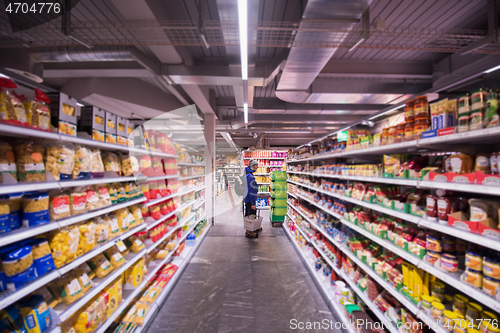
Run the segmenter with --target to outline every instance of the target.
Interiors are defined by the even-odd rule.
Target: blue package
[[[5,291],[6,289],[6,277],[4,272],[2,270],[0,273],[0,291]],[[1,333],[1,329],[0,331]]]
[[[422,132],[421,137],[422,139],[427,138],[436,137],[437,135],[437,130],[432,130],[430,131]]]
[[[48,201],[49,197],[46,192],[42,192],[36,193],[30,192],[27,194],[25,194],[23,200],[27,200],[36,201],[46,200],[47,204],[47,208],[36,212],[23,212],[22,216],[22,222],[25,227],[31,227],[49,223],[50,221],[48,206]]]
[[[22,308],[21,307],[20,313],[23,320],[23,323],[29,332],[40,332],[42,333],[47,331],[51,324],[51,319],[49,309],[44,299],[41,295],[33,295],[27,300]]]
[[[0,255],[4,268],[4,272],[8,273],[6,267],[11,263],[15,263],[24,258],[31,257],[32,253],[31,247],[27,245],[13,244],[0,249]],[[36,279],[36,275],[33,263],[27,270],[23,271],[11,276],[6,275],[6,289],[17,289],[19,288],[28,282]]]
[[[36,275],[39,277],[51,271],[56,269],[53,259],[52,254],[50,253],[42,257],[38,258],[33,257],[33,261],[35,269]],[[31,239],[26,242],[26,245],[31,245],[29,246],[36,247],[41,245],[44,243],[48,243],[46,239]]]
[[[16,290],[20,288],[29,282],[33,281],[37,278],[34,266],[33,264],[29,269],[21,273],[14,276],[6,277],[6,286],[9,290],[12,288]]]
[[[2,319],[3,319],[3,323],[12,331],[16,333],[27,333],[27,331],[23,323],[23,320],[20,314],[20,305],[18,304],[14,304],[4,309],[6,310],[3,310],[5,313]]]

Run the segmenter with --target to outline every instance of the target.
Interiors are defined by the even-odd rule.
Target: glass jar
[[[440,321],[443,315],[443,312],[445,308],[443,304],[439,302],[433,302],[432,304],[431,315],[434,320],[439,321]]]
[[[453,311],[456,313],[465,316],[467,309],[467,305],[469,301],[467,297],[463,295],[457,294],[454,296]]]
[[[448,310],[444,310],[446,311],[443,311],[443,321],[442,319],[443,326],[446,330],[450,332],[453,331],[453,330],[455,326],[455,322],[457,321],[458,317],[454,312]]]
[[[479,321],[481,317],[481,313],[483,310],[482,306],[476,303],[470,302],[469,302],[467,306],[466,319],[470,321],[477,327],[479,326]]]
[[[496,279],[500,279],[500,262],[494,258],[489,257],[485,257],[483,261],[483,274],[486,276]]]
[[[410,141],[414,140],[414,123],[412,120],[411,122],[407,122],[405,125],[404,132],[404,140],[406,141]]]
[[[466,268],[463,278],[465,282],[477,288],[482,288],[482,280],[483,276],[481,272],[482,271],[478,271],[468,268]]]
[[[432,284],[432,296],[437,300],[440,302],[444,301],[445,299],[445,285],[442,283],[438,281],[437,281]]]
[[[400,143],[404,141],[405,131],[405,124],[403,123],[396,126],[396,130],[395,143]]]
[[[410,100],[405,102],[404,115],[405,113],[405,122],[413,122],[414,120],[414,101],[412,100]]]
[[[382,131],[381,140],[381,144],[382,146],[387,145],[389,133],[389,128],[384,128]]]
[[[415,121],[422,119],[428,120],[429,118],[429,111],[428,109],[429,107],[427,99],[427,96],[423,95],[425,96],[419,96],[415,98],[414,103],[414,117]]]
[[[466,253],[465,262],[465,266],[474,270],[479,271],[483,270],[483,260],[482,256],[471,251],[467,251]]]
[[[457,257],[453,255],[448,253],[444,253],[441,258],[441,268],[449,272],[457,272],[458,270],[458,259]]]
[[[393,144],[395,143],[396,135],[396,126],[393,126],[388,129],[388,136],[387,143],[388,145]]]
[[[485,105],[486,100],[487,102],[488,92],[486,91],[481,88],[471,92],[470,102],[471,104],[471,109],[476,109],[483,108]]]
[[[429,125],[429,120],[427,119],[417,119],[414,123],[414,137],[413,135],[414,140],[419,140],[421,137],[421,133],[426,131],[428,129]]]

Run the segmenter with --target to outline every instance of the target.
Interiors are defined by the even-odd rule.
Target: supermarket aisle
[[[271,227],[266,218],[261,235],[258,239],[249,239],[244,236],[240,206],[233,201],[237,198],[232,190],[221,195],[216,202],[219,211],[225,211],[225,208],[233,208],[217,218],[216,224],[210,231],[168,299],[149,328],[148,333],[163,332],[290,332],[290,319],[296,319],[300,322],[319,322],[324,319],[335,320],[331,313],[282,229]]]

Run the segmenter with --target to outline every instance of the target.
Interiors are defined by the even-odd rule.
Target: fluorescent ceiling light
[[[248,103],[244,103],[244,116],[245,124],[249,123],[248,122]]]
[[[247,12],[248,8],[247,4],[247,0],[238,0],[238,12],[239,28],[240,46],[241,60],[242,80],[248,80],[248,20],[248,16]]]
[[[77,102],[77,105],[81,107],[84,107],[85,105]]]
[[[5,78],[11,79],[10,78],[10,77],[6,75],[0,73],[0,77]]]
[[[210,44],[209,44],[207,39],[204,33],[201,33],[200,36],[206,48],[208,49],[210,48]]]
[[[398,109],[404,106],[405,105],[400,105],[400,106],[393,108],[382,113],[369,118],[369,120],[372,120],[377,118],[385,114],[389,113]]]
[[[500,65],[489,69],[483,72],[486,73],[490,73],[500,69]]]
[[[365,40],[364,38],[360,38],[352,47],[348,49],[348,52],[351,52],[353,50]]]

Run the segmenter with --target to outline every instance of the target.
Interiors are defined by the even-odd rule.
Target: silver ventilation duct
[[[368,7],[372,0],[334,0],[330,1],[320,0],[308,0],[299,29],[294,41],[299,46],[301,42],[322,41],[329,40],[341,43],[346,37],[355,24],[359,22],[363,13]],[[338,48],[312,47],[292,47],[284,68],[280,81],[277,88],[277,95],[280,99],[291,102],[297,102],[297,95],[309,94],[306,91],[316,78],[326,64]],[[320,20],[330,22],[332,31],[322,32],[314,31],[313,26]]]
[[[135,61],[135,58],[131,55],[133,47],[107,48],[97,48],[93,49],[69,47],[60,47],[56,48],[46,48],[30,50],[29,53],[30,57],[36,62],[46,63],[57,62],[92,62],[115,61]]]

